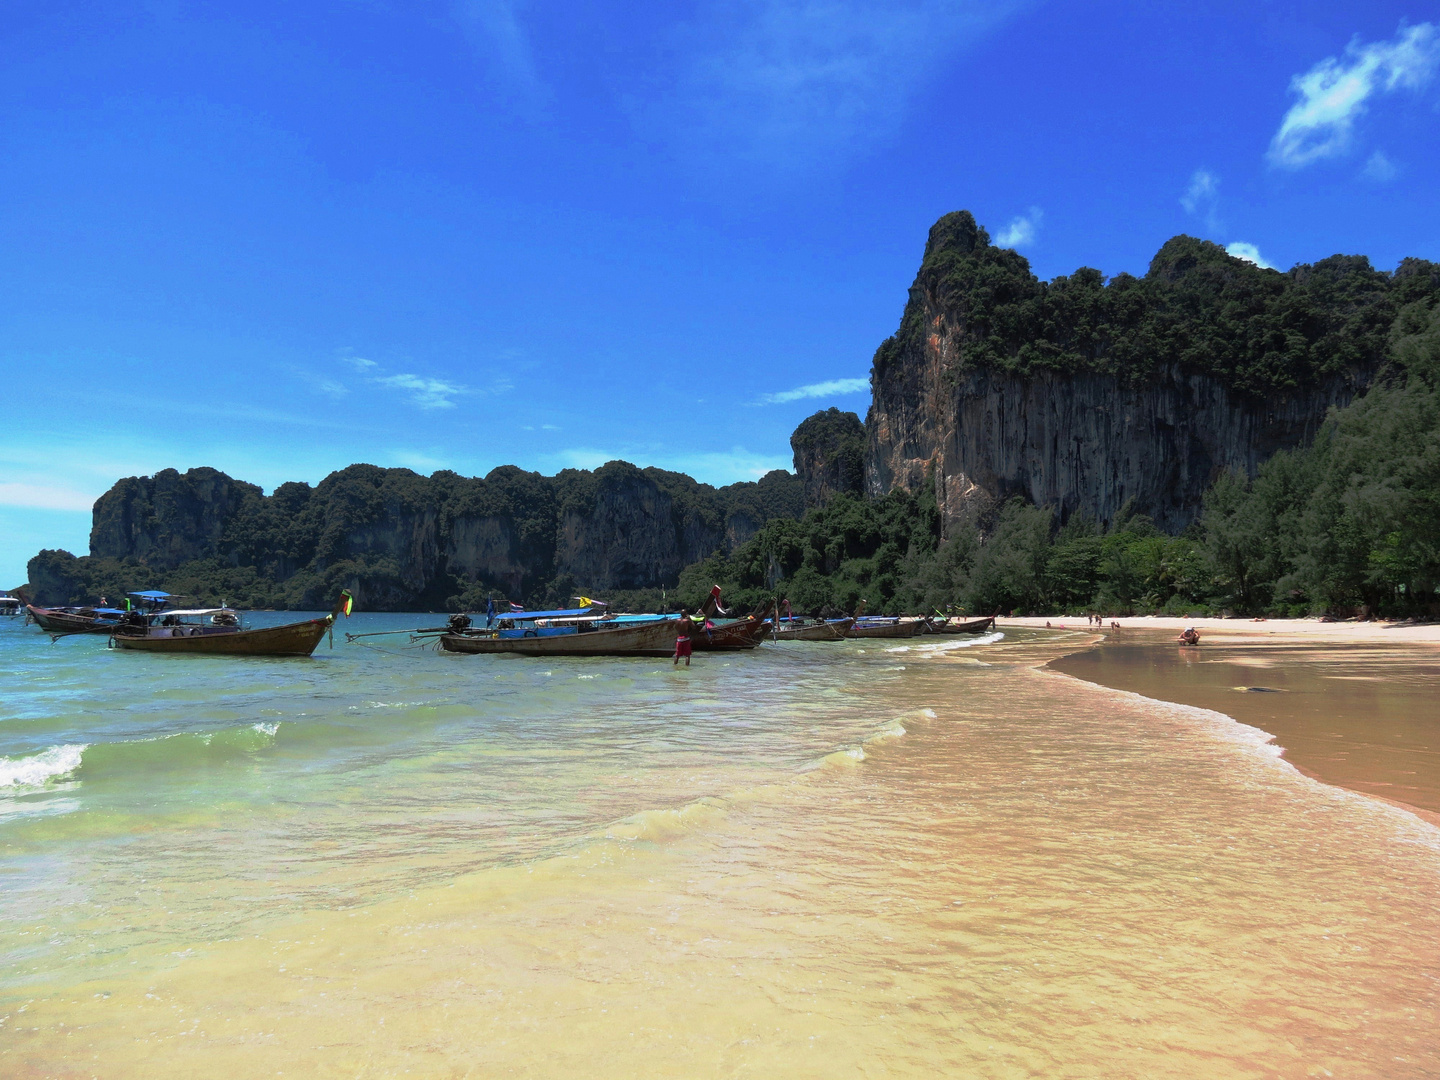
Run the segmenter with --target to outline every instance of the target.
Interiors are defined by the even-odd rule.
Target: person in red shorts
[[[687,610],[682,608],[681,615],[678,626],[674,658],[671,666],[678,666],[679,659],[683,656],[688,667],[691,662],[692,648],[691,637],[696,629],[696,625],[690,616]]]

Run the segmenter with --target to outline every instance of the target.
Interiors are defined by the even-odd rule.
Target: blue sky
[[[897,322],[930,223],[965,207],[1048,277],[1084,266],[1139,273],[1165,238],[1187,231],[1282,268],[1341,252],[1365,254],[1387,269],[1407,254],[1439,260],[1440,7],[1433,3],[975,3],[767,0],[654,4],[471,0],[250,3],[230,13],[184,0],[110,1],[10,9],[0,35],[0,371],[8,395],[0,437],[0,586],[23,580],[25,559],[43,545],[86,550],[90,502],[121,476],[209,464],[269,488],[359,461],[480,474],[504,462],[548,472],[622,457],[725,483],[789,465],[788,433],[816,407],[866,408],[869,357]]]

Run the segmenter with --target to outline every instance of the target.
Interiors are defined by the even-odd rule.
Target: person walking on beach
[[[687,667],[691,665],[692,645],[691,638],[696,630],[696,624],[691,618],[687,610],[682,608],[678,628],[674,657],[672,666],[678,666],[679,660],[683,655]]]

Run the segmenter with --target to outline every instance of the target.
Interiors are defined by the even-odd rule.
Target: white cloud
[[[1273,270],[1277,268],[1263,258],[1257,246],[1253,244],[1244,242],[1233,242],[1226,246],[1226,252],[1231,256],[1253,264],[1262,268]]]
[[[740,0],[736,3],[704,5],[701,14],[672,37],[679,70],[658,75],[668,84],[645,100],[639,119],[714,169],[742,161],[788,171],[846,161],[890,136],[902,120],[915,93],[941,70],[944,63],[1029,2],[1025,0],[911,0],[900,5],[886,0]]]
[[[1039,207],[1031,207],[1027,214],[1013,218],[994,240],[999,247],[1016,248],[1034,243],[1043,212]]]
[[[1188,214],[1202,218],[1209,229],[1219,231],[1218,207],[1220,178],[1205,168],[1194,171],[1185,193],[1180,197],[1180,203]]]
[[[407,373],[377,377],[373,381],[380,385],[406,392],[411,403],[422,409],[446,409],[455,407],[455,402],[450,398],[472,392],[466,387],[460,385]]]
[[[763,395],[758,404],[781,404],[804,399],[828,397],[840,395],[858,393],[869,389],[870,383],[868,378],[848,378],[811,384],[780,392]]]
[[[1396,177],[1398,170],[1395,164],[1381,151],[1377,150],[1370,157],[1362,170],[1362,175],[1367,179],[1380,183],[1388,183]]]
[[[365,373],[372,371],[378,367],[377,363],[367,359],[356,357],[347,357],[343,360],[354,367],[358,372]]]
[[[1307,72],[1292,79],[1291,90],[1299,99],[1285,116],[1269,147],[1269,160],[1280,167],[1296,169],[1346,153],[1352,144],[1355,120],[1365,112],[1367,100],[1377,93],[1389,93],[1401,88],[1417,89],[1428,83],[1440,61],[1440,37],[1434,24],[1423,23],[1399,30],[1393,40],[1362,45],[1357,39],[1349,43],[1343,59],[1327,57]]]
[[[2,482],[0,486],[0,505],[18,508],[90,512],[98,496],[69,488],[39,484]]]

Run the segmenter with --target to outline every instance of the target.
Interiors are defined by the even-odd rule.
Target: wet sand
[[[1178,647],[1169,630],[1128,628],[1051,663],[1051,669],[1108,687],[1217,711],[1271,734],[1289,762],[1315,778],[1422,811],[1430,822],[1440,824],[1440,648],[1424,640],[1387,640],[1373,629],[1366,640],[1340,642],[1344,624],[1321,624],[1321,634],[1255,632],[1247,629],[1223,635],[1203,626],[1200,648]]]

